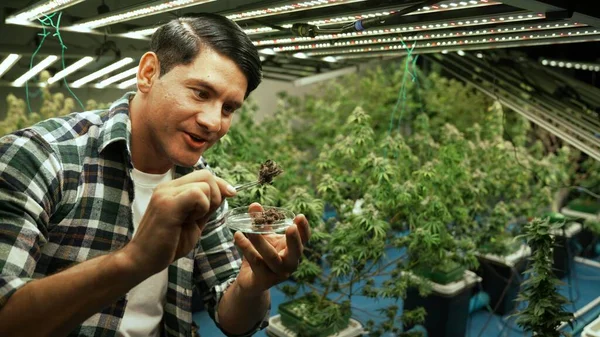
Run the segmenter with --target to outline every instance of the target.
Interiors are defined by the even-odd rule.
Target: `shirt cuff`
[[[252,328],[248,332],[241,334],[230,334],[225,331],[222,327],[219,322],[219,317],[218,313],[220,300],[231,285],[235,280],[235,278],[231,278],[225,282],[215,287],[217,295],[217,304],[214,315],[214,320],[217,326],[226,336],[231,337],[245,337],[252,336],[258,331],[264,329],[269,325],[269,321],[271,309],[271,303],[270,303],[262,320],[261,320]]]

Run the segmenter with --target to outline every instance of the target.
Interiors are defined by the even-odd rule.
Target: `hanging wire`
[[[62,12],[47,15],[43,18],[38,18],[38,20],[42,25],[42,33],[37,34],[42,37],[42,38],[38,46],[31,57],[30,64],[30,69],[33,68],[33,63],[35,58],[42,46],[46,38],[51,34],[58,39],[61,47],[61,61],[63,71],[66,67],[65,60],[65,51],[67,48],[62,38],[60,31],[60,21],[62,16]],[[84,110],[86,109],[83,104],[68,85],[66,77],[62,77],[66,88]],[[29,112],[31,115],[32,111],[30,101],[29,84],[28,86],[28,79],[25,83],[26,93],[26,99]],[[54,28],[55,32],[53,34],[46,28],[49,27]],[[52,20],[58,15],[56,23]]]
[[[30,61],[30,69],[33,69],[33,64],[35,57],[41,48],[45,40],[51,33],[47,31],[46,27],[47,23],[47,20],[51,20],[56,14],[55,12],[49,16],[47,14],[45,19],[37,19],[42,23],[42,27],[43,31],[37,35],[42,36],[42,38],[36,49],[32,55]],[[29,95],[29,91],[28,80],[26,82],[25,80],[26,99],[29,113],[31,114],[32,112]]]
[[[398,121],[398,130],[401,125],[401,121],[403,116],[406,99],[406,87],[407,75],[411,74],[414,81],[415,75],[410,72],[410,67],[413,51],[416,45],[416,41],[410,49],[405,43],[404,40],[400,40],[401,43],[408,53],[406,57],[405,66],[401,87],[393,110],[390,118],[390,122],[388,132],[388,137],[391,137],[393,130],[395,116],[397,112],[400,105],[402,104],[402,109]],[[384,151],[384,157],[387,157],[387,147]],[[396,155],[399,157],[399,154]]]
[[[55,33],[52,35],[58,39],[61,46],[61,57],[62,67],[63,71],[66,67],[65,60],[65,51],[67,47],[63,41],[60,31],[60,23],[62,15],[62,12],[59,12],[57,22],[55,23],[50,19],[50,25],[55,29]],[[83,104],[76,95],[71,89],[68,84],[65,76],[63,80],[65,86],[69,92],[75,99],[79,104],[84,111],[85,109]]]

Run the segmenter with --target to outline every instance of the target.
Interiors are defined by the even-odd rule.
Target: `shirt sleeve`
[[[40,136],[30,131],[22,131],[0,138],[0,309],[2,309],[12,295],[20,288],[32,280],[36,266],[41,254],[40,247],[47,242],[47,226],[48,222],[60,193],[58,174],[60,170],[60,164],[48,144],[43,141]]]
[[[207,224],[200,239],[199,248],[195,257],[195,269],[196,285],[199,289],[200,293],[204,295],[204,301],[209,314],[221,331],[227,335],[233,337],[234,335],[228,334],[223,330],[218,321],[218,305],[223,295],[231,284],[236,278],[240,268],[241,260],[240,254],[234,244],[232,231],[224,225],[224,220],[222,215],[227,207],[226,200],[220,210],[215,213],[219,215],[215,219]],[[270,312],[270,307],[266,312],[262,321],[257,322],[256,326],[245,334],[234,336],[250,336],[267,326]]]

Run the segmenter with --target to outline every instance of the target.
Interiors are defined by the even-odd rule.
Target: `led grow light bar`
[[[69,30],[78,31],[89,31],[93,29],[113,24],[120,22],[127,21],[180,9],[207,3],[216,0],[176,0],[168,1],[163,0],[153,2],[150,4],[139,5],[132,8],[106,14],[102,16],[98,16],[91,19],[80,22],[68,28]]]
[[[316,0],[314,1],[303,1],[299,2],[295,1],[291,1],[283,6],[283,4],[271,7],[238,13],[225,14],[226,17],[235,21],[259,18],[268,16],[314,9],[333,6],[367,1],[365,0]]]
[[[48,79],[48,84],[52,84],[69,75],[73,73],[88,64],[94,60],[94,58],[90,56],[87,56],[77,61],[71,65],[60,71],[55,74],[55,75]]]
[[[497,5],[501,4],[500,2],[485,0],[473,1],[467,2],[450,2],[453,6],[446,4],[423,7],[417,11],[405,14],[405,16],[417,15],[451,10],[455,10]],[[399,10],[391,10],[387,11],[373,12],[355,15],[348,15],[326,19],[309,21],[308,24],[318,26],[324,26],[347,23],[353,22],[359,20],[380,17],[384,17],[395,14]]]
[[[308,44],[301,44],[270,48],[273,52],[284,52],[304,50],[331,48],[347,47],[361,45],[383,44],[396,42],[417,41],[424,41],[436,39],[458,38],[459,37],[505,34],[520,32],[526,32],[553,29],[559,29],[583,27],[586,25],[575,23],[566,22],[559,24],[527,25],[512,25],[501,28],[488,28],[473,30],[465,30],[457,31],[451,30],[428,33],[422,33],[403,36],[363,38],[364,39],[336,41],[338,42],[324,42]]]
[[[125,89],[134,85],[137,84],[137,77],[134,77],[134,78],[127,80],[121,83],[117,86],[120,89]]]
[[[464,1],[458,2],[449,2],[445,4],[430,6],[426,6],[414,12],[406,14],[407,16],[425,14],[450,10],[465,9],[488,6],[498,5],[502,3],[488,0],[473,0],[469,2]],[[395,14],[399,10],[386,10],[354,15],[346,15],[337,17],[308,21],[307,24],[322,27],[353,22],[357,20],[360,20],[379,17],[384,17]],[[255,35],[278,31],[277,29],[269,27],[258,27],[254,28],[248,28],[243,31],[248,35]],[[292,28],[292,23],[288,23],[279,25],[284,28]]]
[[[85,84],[90,82],[115,70],[120,68],[134,61],[133,58],[127,57],[113,64],[101,69],[82,78],[72,83],[71,86],[75,88],[78,88]]]
[[[46,15],[59,11],[84,1],[85,0],[44,0],[46,1],[41,1],[18,12],[6,18],[6,23],[12,24],[25,25],[30,24],[30,21],[40,17]]]
[[[54,55],[50,55],[40,62],[35,66],[18,78],[11,84],[14,86],[19,87],[23,85],[27,81],[40,72],[45,69],[57,60],[58,60],[58,56]]]
[[[465,46],[487,44],[493,44],[507,42],[522,42],[543,39],[557,39],[573,37],[594,36],[600,34],[600,31],[596,29],[589,29],[587,30],[581,29],[576,31],[552,32],[532,34],[514,34],[507,36],[491,38],[484,37],[478,38],[455,39],[443,41],[436,41],[424,43],[415,42],[404,44],[394,44],[376,47],[366,47],[332,51],[324,52],[311,52],[306,54],[310,57],[314,57],[340,55],[359,53],[373,53],[400,50],[406,50],[407,47],[416,50],[423,50],[429,48],[434,48],[457,47],[466,49]]]
[[[111,84],[119,81],[129,77],[133,75],[137,74],[138,68],[138,66],[136,66],[123,72],[106,79],[102,81],[95,85],[96,88],[103,88]]]
[[[234,21],[238,21],[288,13],[313,9],[367,1],[365,0],[318,0],[314,1],[290,2],[287,4],[244,12],[227,14],[226,17]],[[141,39],[145,36],[152,35],[159,27],[153,27],[133,31],[118,35],[120,36]],[[244,30],[248,35],[260,33],[264,33],[272,31],[274,29],[267,27],[260,27],[258,28],[248,29]],[[291,28],[293,24],[284,24],[283,28]]]
[[[598,63],[579,62],[563,60],[547,59],[541,59],[540,62],[541,64],[546,66],[563,68],[592,71],[600,72],[600,64]]]
[[[428,30],[439,30],[460,27],[469,27],[487,25],[491,24],[521,22],[540,20],[545,19],[545,15],[540,13],[531,13],[520,12],[510,14],[490,16],[483,16],[464,20],[438,21],[427,22],[419,25],[403,25],[382,29],[375,29],[349,33],[335,34],[318,35],[314,38],[306,37],[298,37],[274,39],[266,39],[253,42],[256,46],[267,46],[298,43],[311,41],[312,42],[321,40],[344,39],[354,38],[364,36],[374,36],[414,32]]]
[[[9,70],[10,70],[15,63],[21,58],[21,55],[17,54],[9,54],[0,64],[0,78]]]

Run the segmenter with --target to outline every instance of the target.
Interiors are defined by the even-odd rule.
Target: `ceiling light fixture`
[[[395,37],[377,36],[351,40],[350,39],[333,42],[323,42],[307,44],[298,44],[271,48],[275,52],[285,52],[305,50],[346,47],[360,45],[367,45],[397,43],[412,41],[422,41],[446,39],[455,38],[459,38],[467,36],[474,36],[493,35],[514,33],[516,31],[521,32],[538,31],[548,29],[555,29],[554,25],[545,25],[537,26],[535,25],[525,26],[520,25],[503,28],[488,28],[476,30],[451,30],[435,32],[424,32],[416,34],[399,37]],[[579,26],[570,23],[566,23],[560,28],[574,28]],[[570,31],[571,35],[574,32]]]
[[[171,11],[215,1],[216,0],[178,0],[166,1],[162,0],[146,4],[140,5],[127,9],[116,12],[111,12],[101,16],[97,16],[90,19],[79,22],[72,26],[64,28],[66,29],[76,31],[85,31],[121,22],[128,21]]]
[[[135,76],[134,78],[127,80],[117,85],[119,86],[116,86],[120,89],[125,89],[134,85],[137,84],[137,79]]]
[[[90,56],[87,56],[77,61],[71,65],[58,72],[48,80],[48,84],[52,84],[69,75],[73,73],[88,64],[94,60],[94,58]]]
[[[9,70],[10,70],[15,63],[21,58],[21,55],[17,54],[9,54],[0,64],[0,78]]]
[[[6,23],[11,24],[24,25],[28,25],[31,21],[44,15],[47,15],[64,9],[84,1],[85,0],[48,0],[44,1],[41,1],[18,12],[6,18]]]
[[[237,13],[224,14],[228,19],[236,21],[242,20],[253,19],[263,17],[307,10],[326,7],[334,6],[367,1],[365,0],[317,0],[315,1],[303,1],[299,2],[295,1],[291,1],[286,4],[279,4],[276,6],[260,9]]]
[[[600,71],[600,64],[596,63],[584,62],[579,62],[562,60],[544,59],[540,59],[540,63],[545,66],[565,68],[569,69],[574,68],[578,70]]]
[[[57,60],[58,60],[58,56],[54,55],[50,55],[36,65],[14,81],[12,84],[13,86],[18,87],[22,86],[27,81],[48,67],[52,64]]]
[[[398,10],[392,10],[388,11],[383,11],[352,15],[348,15],[337,17],[316,20],[307,22],[308,24],[321,27],[332,25],[354,22],[358,20],[379,17],[383,17],[395,14]],[[405,15],[418,15],[441,11],[472,8],[486,6],[491,6],[501,4],[500,2],[484,0],[480,0],[473,4],[466,3],[462,5],[457,4],[449,9],[437,6],[425,7],[414,12],[409,13]],[[253,28],[248,28],[244,30],[247,35],[254,35],[268,33],[278,31],[277,29],[269,27],[255,27]],[[284,28],[291,28],[292,24],[287,24],[279,25]],[[281,13],[273,13],[269,15],[279,14]]]
[[[120,81],[133,75],[136,75],[138,71],[138,66],[132,68],[120,73],[113,76],[102,81],[95,85],[96,88],[103,88],[113,83]]]
[[[119,61],[86,76],[72,83],[70,87],[78,88],[96,79],[124,66],[134,61],[133,58],[128,57]]]
[[[398,50],[403,51],[414,47],[414,51],[424,51],[428,49],[446,46],[451,46],[461,49],[467,49],[460,47],[465,46],[492,45],[510,40],[523,42],[533,40],[547,39],[558,40],[565,38],[582,37],[596,35],[596,39],[600,40],[600,30],[589,30],[587,34],[583,31],[576,31],[570,36],[564,33],[559,34],[547,33],[542,33],[526,35],[518,34],[510,36],[510,39],[504,38],[490,38],[484,37],[478,38],[456,39],[441,41],[436,41],[425,43],[416,42],[403,44],[391,44],[379,46],[365,47],[327,51],[305,53],[309,57],[315,56],[319,57],[334,55],[360,53],[374,53],[392,51]],[[558,65],[558,61],[549,61],[552,66]]]
[[[298,37],[274,39],[267,39],[252,42],[257,46],[263,46],[287,44],[292,44],[304,42],[314,42],[322,40],[343,39],[355,38],[360,37],[385,35],[402,33],[403,34],[415,32],[450,29],[451,28],[476,26],[487,25],[497,23],[506,16],[485,16],[472,21],[468,24],[464,21],[439,21],[424,23],[420,25],[405,25],[375,29],[366,30],[361,32],[357,32],[337,34],[328,34],[318,35],[314,38],[306,37]],[[545,15],[540,13],[532,13],[525,15],[523,19],[504,20],[503,22],[520,22],[545,19]],[[578,23],[567,23],[567,27],[580,27],[586,25]],[[538,28],[542,30],[542,26],[550,29],[554,25],[539,25]],[[562,27],[565,27],[563,23]]]

